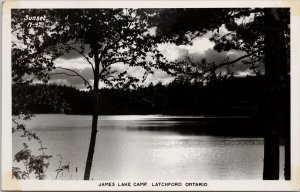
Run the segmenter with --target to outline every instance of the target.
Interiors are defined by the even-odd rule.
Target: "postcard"
[[[196,1],[144,1],[140,0],[108,1],[33,1],[13,0],[3,2],[2,17],[2,158],[2,190],[7,191],[224,191],[232,190],[251,191],[298,191],[300,187],[300,155],[299,151],[300,127],[300,94],[299,90],[300,74],[300,44],[298,35],[300,31],[300,2],[291,0],[245,1]]]

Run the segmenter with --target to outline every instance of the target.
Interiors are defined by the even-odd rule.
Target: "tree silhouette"
[[[42,50],[44,58],[40,58],[42,65],[33,57],[33,65],[38,67],[45,66],[49,69],[60,69],[59,72],[50,73],[50,75],[63,74],[71,76],[77,76],[81,78],[93,96],[93,112],[91,136],[85,170],[84,177],[85,180],[90,179],[90,173],[92,164],[97,132],[99,96],[99,83],[100,81],[110,86],[128,88],[134,86],[138,79],[128,74],[127,71],[121,71],[113,70],[113,65],[117,63],[122,63],[131,67],[138,66],[144,68],[145,72],[144,79],[153,67],[158,68],[163,64],[163,57],[156,48],[157,48],[158,39],[152,34],[146,19],[149,15],[142,10],[126,9],[79,9],[51,10],[47,9],[35,10],[29,9],[27,10],[14,10],[14,16],[17,17],[16,22],[18,26],[15,30],[17,38],[24,41],[22,43],[26,52],[37,54]],[[64,54],[72,51],[75,52],[86,60],[94,74],[93,83],[74,70],[60,67],[60,68],[54,66],[53,61]],[[28,20],[22,21],[21,18],[28,18],[34,16],[44,18],[39,21],[36,20],[32,21]],[[27,65],[21,65],[27,70]],[[40,36],[44,40],[39,40]]]
[[[279,140],[278,131],[281,129],[286,130],[285,161],[285,178],[290,180],[290,138],[289,115],[289,28],[289,9],[276,9],[245,8],[241,9],[162,9],[156,10],[157,18],[152,23],[158,23],[159,33],[166,42],[173,42],[179,44],[185,44],[190,43],[195,38],[205,34],[209,31],[213,34],[210,39],[216,43],[214,49],[220,52],[235,50],[245,53],[243,55],[231,60],[228,58],[220,63],[206,63],[205,60],[197,62],[188,57],[185,59],[174,62],[170,67],[176,73],[189,80],[205,80],[214,75],[217,69],[234,64],[238,62],[242,62],[249,65],[249,69],[260,73],[261,68],[264,67],[265,86],[266,92],[264,95],[265,106],[262,106],[262,114],[265,115],[265,122],[266,135],[265,133],[264,179],[279,179]],[[223,26],[228,30],[224,34],[220,30]],[[284,98],[283,102],[280,98]]]

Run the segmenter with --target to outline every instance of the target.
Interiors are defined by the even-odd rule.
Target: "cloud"
[[[77,52],[82,50],[81,47],[82,44],[78,43],[70,43],[70,46],[74,48],[74,49],[69,49],[71,50],[67,53],[65,53],[62,57],[61,55],[61,59],[69,60],[70,59],[74,59],[82,57],[82,55]],[[90,46],[88,45],[84,45],[83,48],[84,48],[83,52],[84,50],[84,55],[86,55],[87,56],[90,50]],[[79,51],[76,51],[77,49]],[[75,48],[76,50],[74,50]]]
[[[163,84],[165,84],[169,83],[174,80],[175,77],[169,75],[165,72],[161,70],[157,69],[153,69],[154,74],[148,74],[148,75],[143,83],[141,82],[142,85],[148,85],[151,83],[156,84],[160,82]],[[144,74],[147,71],[140,66],[133,67],[126,65],[125,65],[122,63],[117,63],[113,65],[112,66],[112,70],[116,70],[120,72],[125,71],[127,71],[127,74],[130,76],[136,77],[137,78],[142,79]]]
[[[154,74],[148,74],[147,78],[145,80],[142,84],[144,85],[148,85],[151,83],[156,84],[160,82],[163,84],[167,84],[174,80],[175,77],[169,75],[165,72],[159,69],[153,69]],[[112,67],[113,70],[123,71],[127,71],[128,75],[141,79],[146,71],[145,69],[144,69],[140,66],[133,67],[126,65],[125,65],[122,63],[116,63],[118,64],[114,64]]]
[[[209,35],[200,38],[196,38],[192,41],[191,45],[177,45],[169,43],[161,44],[158,47],[164,56],[170,61],[181,60],[188,55],[195,62],[201,62],[201,60],[205,59],[207,63],[213,63],[218,64],[226,60],[230,61],[240,57],[246,53],[236,51],[222,52],[218,52],[213,49],[215,43],[209,40]],[[76,71],[85,78],[92,83],[93,79],[93,73],[90,65],[83,57],[78,54],[70,52],[68,55],[65,55],[55,61],[55,66],[68,68]],[[165,72],[157,69],[153,69],[155,73],[147,75],[148,76],[143,84],[147,85],[151,83],[155,84],[159,82],[163,84],[167,84],[174,80],[174,77],[169,75]],[[51,81],[56,83],[70,85],[74,86],[80,89],[84,89],[84,84],[82,79],[78,77],[69,76],[63,75],[51,75]],[[132,67],[128,65],[121,63],[117,63],[112,65],[112,70],[117,70],[118,72],[127,71],[129,75],[141,79],[146,71],[141,67]],[[252,73],[247,66],[238,61],[236,64],[229,66],[229,69],[237,75],[242,76]],[[218,71],[227,70],[227,66],[219,69]],[[61,72],[63,71],[58,69],[53,72]],[[100,83],[100,87],[104,87],[104,83]],[[64,71],[71,75],[73,73],[71,72]]]
[[[245,69],[244,71],[238,71],[236,72],[236,76],[241,77],[249,76],[250,74],[250,76],[254,75],[254,72],[253,71],[249,69]]]
[[[65,79],[50,79],[49,82],[51,84],[63,85],[70,86],[75,86],[73,85]]]
[[[54,61],[56,67],[62,67],[66,68],[75,69],[81,70],[86,68],[89,67],[91,68],[91,65],[81,56],[82,57],[72,58],[74,59],[69,59],[59,58],[55,60],[55,63]]]
[[[165,85],[166,84],[167,84],[171,82],[176,78],[173,76],[168,75],[167,73],[161,70],[156,70],[153,74],[149,74],[144,83],[144,85],[149,85],[151,83],[156,84],[160,82]]]
[[[208,37],[204,37],[202,38],[196,38],[192,43],[192,45],[183,45],[177,46],[173,44],[164,44],[159,46],[159,48],[168,60],[174,61],[179,60],[184,60],[187,56],[194,62],[200,62],[204,60],[208,63],[213,63],[217,65],[226,61],[231,61],[236,59],[246,54],[244,52],[236,51],[218,52],[212,48],[216,45],[210,41]],[[233,72],[237,74],[240,72],[250,73],[249,67],[243,64],[242,61],[236,63],[228,66],[221,67],[217,72],[229,69]]]
[[[57,69],[53,71],[49,74],[53,74],[49,76],[51,76],[50,83],[55,83],[61,85],[73,86],[81,89],[85,87],[84,84],[84,80],[78,76],[71,76],[65,75],[67,74],[71,75],[76,75],[74,72],[66,70],[61,69]],[[75,68],[70,68],[78,73],[88,81],[91,82],[93,79],[93,73],[91,68],[87,67],[79,70]],[[59,73],[67,73],[65,74],[61,74]],[[58,72],[59,74],[57,74]]]
[[[181,45],[177,46],[177,45],[170,43],[159,44],[158,48],[167,59],[171,61],[174,61],[183,57],[187,55],[196,54],[203,54],[206,50],[211,49],[213,48],[215,44],[205,37],[206,38],[197,38],[193,40],[192,45]]]

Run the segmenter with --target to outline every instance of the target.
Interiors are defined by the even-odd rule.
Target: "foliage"
[[[42,142],[41,140],[37,140],[40,146],[38,150],[38,154],[34,154],[34,152],[30,149],[26,143],[23,143],[23,149],[18,152],[14,155],[14,161],[17,163],[21,163],[23,168],[23,170],[19,167],[12,167],[12,172],[13,178],[18,179],[32,179],[33,176],[35,179],[42,180],[46,179],[46,173],[50,164],[50,160],[53,156],[45,154],[45,150],[47,150],[47,148],[43,147]],[[65,171],[69,172],[70,167],[70,163],[68,164],[63,165],[62,162],[62,157],[63,156],[59,155],[60,158],[58,167],[55,171],[57,174],[55,178],[56,179],[62,179]]]
[[[14,160],[18,163],[22,162],[25,170],[23,170],[19,167],[12,167],[13,178],[20,179],[30,179],[30,175],[34,175],[35,179],[45,179],[46,175],[45,174],[48,167],[51,156],[44,153],[44,147],[42,146],[42,142],[36,134],[27,128],[22,121],[30,120],[33,115],[31,108],[33,103],[38,103],[50,106],[57,112],[61,111],[66,107],[65,104],[57,90],[50,90],[40,89],[33,92],[27,89],[36,79],[45,83],[49,80],[48,72],[54,68],[54,60],[63,54],[63,50],[59,49],[49,49],[53,44],[45,30],[46,28],[50,29],[52,26],[39,22],[33,22],[25,18],[26,12],[25,10],[13,10],[11,20],[11,30],[13,36],[12,41],[12,101],[12,119],[13,123],[12,132],[22,132],[21,137],[25,137],[29,141],[33,139],[41,145],[38,151],[42,151],[40,155],[34,155],[26,143],[23,144],[24,149],[14,154]],[[40,14],[44,11],[36,10],[31,10],[36,14]]]
[[[264,74],[264,49],[265,43],[264,36],[266,31],[264,14],[266,9],[258,8],[235,8],[229,9],[160,9],[156,10],[156,16],[153,20],[154,25],[158,26],[157,30],[165,42],[171,42],[179,44],[191,44],[193,39],[206,35],[215,43],[214,49],[219,52],[238,51],[244,54],[230,61],[229,57],[220,63],[207,63],[205,59],[201,61],[196,61],[189,57],[170,63],[169,67],[177,73],[181,79],[206,81],[212,75],[214,75],[217,69],[240,62],[248,65],[250,70],[257,74]],[[289,9],[280,9],[280,19],[281,25],[285,33],[286,56],[288,59],[289,53]]]
[[[25,51],[20,54],[16,51],[15,56],[21,55],[27,58],[15,63],[15,68],[17,72],[12,74],[31,74],[38,71],[38,77],[42,78],[46,76],[49,78],[45,72],[54,69],[53,61],[62,55],[70,52],[74,52],[85,58],[94,71],[96,66],[94,51],[97,52],[98,61],[100,65],[99,80],[109,85],[127,86],[137,81],[137,79],[128,75],[125,71],[117,71],[112,69],[112,65],[120,62],[130,66],[141,66],[146,70],[146,74],[151,73],[151,67],[159,67],[162,63],[163,58],[156,48],[156,44],[160,41],[152,34],[147,21],[143,19],[146,13],[132,9],[84,9],[52,10],[45,9],[33,10],[13,10],[13,20],[12,22],[17,38],[23,41]],[[43,21],[22,21],[27,15],[45,16]],[[35,64],[29,64],[30,59],[41,62],[35,62]],[[14,46],[18,46],[20,52],[19,44],[15,42]],[[20,67],[26,68],[22,71]],[[87,87],[89,82],[86,81]],[[114,84],[112,82],[119,82]]]
[[[46,178],[45,174],[48,168],[49,164],[49,159],[53,156],[46,155],[44,152],[45,148],[42,146],[42,142],[40,140],[39,142],[40,146],[39,150],[42,151],[42,155],[33,155],[31,150],[29,149],[27,144],[23,142],[23,146],[24,148],[22,150],[15,154],[14,159],[17,163],[22,162],[25,170],[21,172],[21,169],[17,167],[13,167],[12,169],[13,173],[13,178],[20,179],[30,179],[30,176],[33,174],[35,178],[40,180]]]
[[[12,77],[13,83],[28,82],[34,78],[36,78],[45,82],[49,79],[47,72],[51,71],[54,67],[54,60],[60,56],[61,56],[64,50],[60,48],[49,49],[57,44],[51,39],[51,35],[47,32],[51,29],[51,23],[47,20],[33,20],[24,19],[28,13],[26,10],[13,9],[11,17],[11,28],[13,37],[12,40]],[[35,9],[30,11],[34,15],[47,14],[43,10]]]
[[[57,169],[55,170],[56,174],[55,180],[56,179],[58,179],[63,177],[65,171],[68,171],[69,173],[70,166],[69,164],[65,165],[62,165],[62,156],[60,155],[58,155],[60,159],[59,161],[59,165]],[[60,178],[59,176],[60,174]]]
[[[57,106],[57,100],[59,100],[59,95],[53,90],[54,92],[42,90],[37,91],[31,95],[25,93],[29,90],[24,90],[24,87],[34,82],[35,79],[42,81],[45,83],[49,80],[48,72],[54,68],[54,60],[63,54],[63,49],[48,49],[55,44],[49,37],[47,31],[51,28],[50,23],[45,20],[42,22],[39,20],[32,21],[28,19],[25,19],[27,14],[26,10],[12,10],[11,20],[12,44],[12,96],[12,114],[15,127],[13,127],[13,132],[16,130],[21,130],[30,138],[38,139],[35,135],[26,130],[24,125],[17,122],[19,119],[28,120],[33,116],[29,109],[32,102],[38,101],[45,102],[49,102],[59,110],[63,110],[64,106]],[[46,12],[36,9],[31,11],[34,14],[43,14]],[[50,92],[55,97],[49,97]]]

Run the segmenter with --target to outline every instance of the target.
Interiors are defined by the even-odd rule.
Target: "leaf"
[[[30,159],[31,155],[31,150],[29,149],[24,149],[20,151],[16,154],[15,153],[14,160],[18,162],[25,160],[26,161],[28,161]]]

